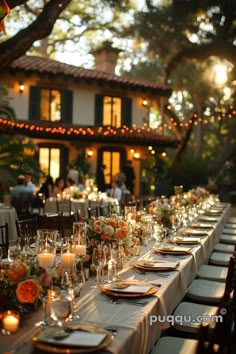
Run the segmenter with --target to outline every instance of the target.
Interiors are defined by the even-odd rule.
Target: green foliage
[[[32,181],[38,182],[40,174],[39,162],[35,158],[35,146],[31,139],[19,135],[13,136],[5,135],[1,135],[0,156],[0,166],[1,174],[0,181],[3,183],[5,191],[7,192],[9,187],[16,183],[16,179],[19,174],[23,174],[27,171],[31,171],[33,175],[32,176]]]
[[[203,160],[200,158],[196,158],[190,155],[184,157],[177,163],[168,170],[169,177],[172,185],[183,185],[185,191],[197,186],[201,185],[205,186],[207,185],[208,177],[209,173],[208,162]]]

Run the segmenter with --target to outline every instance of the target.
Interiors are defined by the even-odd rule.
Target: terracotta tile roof
[[[7,134],[20,134],[35,138],[71,140],[107,143],[112,143],[121,145],[126,144],[130,144],[143,146],[147,146],[176,147],[179,142],[178,140],[158,134],[153,130],[144,127],[140,128],[129,128],[125,126],[119,129],[108,127],[99,127],[81,126],[57,123],[41,122],[34,122],[22,120],[10,121],[6,119],[0,118],[0,132]]]
[[[83,68],[67,64],[47,58],[43,57],[38,57],[34,56],[24,55],[13,62],[9,66],[10,71],[20,71],[29,74],[34,73],[42,75],[59,76],[65,76],[72,79],[77,80],[84,80],[91,83],[93,82],[103,84],[113,85],[117,85],[121,86],[125,88],[132,88],[136,90],[148,91],[164,96],[168,96],[171,94],[171,90],[172,89],[158,86],[156,84],[149,81],[141,80],[117,75],[105,72]]]

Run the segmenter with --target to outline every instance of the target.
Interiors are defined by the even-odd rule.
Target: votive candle
[[[19,324],[19,316],[18,314],[13,312],[9,310],[4,313],[2,319],[3,329],[8,332],[14,332],[18,330]]]

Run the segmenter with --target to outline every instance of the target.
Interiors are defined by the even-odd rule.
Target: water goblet
[[[63,290],[56,296],[52,298],[50,306],[50,315],[52,319],[56,322],[58,326],[62,326],[63,323],[71,318],[72,314],[72,299],[68,291]]]

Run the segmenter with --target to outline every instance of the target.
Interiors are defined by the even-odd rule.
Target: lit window
[[[102,163],[106,165],[105,183],[109,185],[112,181],[112,178],[117,175],[120,171],[120,154],[119,152],[111,151],[104,151],[103,154],[102,159]]]
[[[104,111],[103,120],[103,125],[117,127],[117,128],[121,127],[121,98],[114,97],[108,96],[104,96],[103,107],[103,113]]]
[[[60,175],[60,149],[58,148],[47,148],[41,147],[43,148],[39,148],[39,159],[40,169],[47,175],[48,175],[52,176],[54,180]]]
[[[42,120],[55,122],[56,121],[60,121],[61,119],[61,94],[59,90],[58,90],[41,89],[40,110],[41,121]]]

